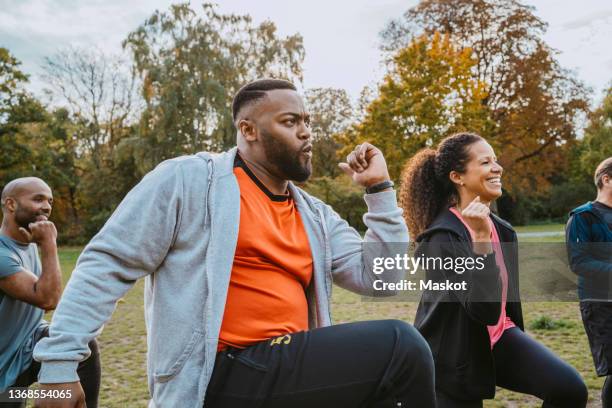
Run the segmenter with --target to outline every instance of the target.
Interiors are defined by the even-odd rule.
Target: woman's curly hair
[[[437,149],[426,148],[421,150],[407,162],[401,175],[400,204],[404,211],[404,215],[411,237],[416,240],[420,234],[424,232],[441,210],[447,206],[454,204],[457,200],[455,187],[448,177],[452,170],[461,173],[465,172],[465,166],[470,159],[469,150],[469,145],[485,139],[476,134],[464,132],[455,134],[447,137],[441,141]]]

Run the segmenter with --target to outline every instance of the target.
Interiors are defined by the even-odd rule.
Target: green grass
[[[520,238],[520,241],[524,243],[524,242],[539,243],[547,243],[564,242],[564,236],[555,236],[551,237],[528,237]]]
[[[578,304],[574,302],[525,302],[523,306],[525,324],[530,335],[548,347],[554,352],[578,370],[589,388],[589,408],[601,407],[599,400],[600,391],[603,384],[603,378],[598,378],[594,370],[586,336],[582,324]],[[334,323],[340,323],[360,320],[397,318],[412,323],[416,312],[417,303],[409,302],[372,302],[362,301],[360,297],[334,286],[333,303],[333,309]],[[484,408],[502,407],[531,408],[541,407],[541,401],[534,397],[523,395],[498,388],[495,400],[485,401]],[[534,330],[529,328],[538,325],[544,315],[545,320],[552,321],[554,327]]]
[[[519,233],[528,232],[560,232],[564,231],[565,224],[544,224],[540,225],[515,226],[514,225],[514,229]]]
[[[519,237],[520,242],[564,242],[565,238],[563,233],[565,228],[565,224],[543,224],[541,225],[517,226],[514,227],[518,234],[527,233],[551,233],[549,232],[562,233],[557,235],[544,237],[540,236]]]
[[[145,356],[146,350],[146,335],[144,326],[143,297],[143,282],[141,281],[120,301],[112,319],[108,322],[99,338],[102,360],[102,382],[100,406],[106,408],[145,407],[149,398],[147,389]],[[600,407],[599,394],[604,380],[596,376],[583,328],[577,303],[533,303],[525,302],[523,306],[528,333],[551,349],[578,370],[589,387],[589,407]],[[379,319],[397,318],[412,323],[416,310],[416,302],[365,302],[358,296],[334,286],[332,305],[334,323]],[[540,407],[540,402],[535,398],[499,389],[495,401],[487,401],[484,407]],[[61,248],[60,257],[65,283],[68,279],[81,248]],[[541,324],[542,320],[555,323],[550,327]],[[531,327],[543,327],[544,329],[531,329]]]

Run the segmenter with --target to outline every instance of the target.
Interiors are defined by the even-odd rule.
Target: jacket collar
[[[290,181],[289,180],[288,187],[289,191],[299,211],[308,211],[310,216],[317,220],[320,218],[314,202],[312,198],[305,192]]]
[[[219,153],[207,153],[212,159],[214,163],[216,177],[221,177],[233,174],[234,162],[238,149],[234,147],[227,151]]]
[[[470,240],[468,231],[460,220],[450,211],[448,207],[445,207],[436,217],[432,223],[427,228],[427,229],[416,238],[417,242],[425,240],[435,232],[446,231],[454,234],[463,240],[468,241]]]
[[[227,151],[220,153],[199,152],[198,155],[211,158],[214,163],[214,177],[217,178],[231,175],[233,176],[235,157],[239,149],[235,146]],[[290,181],[289,180],[288,189],[299,210],[305,210],[309,212],[311,216],[317,219],[319,218],[318,213],[314,204],[308,195]]]
[[[600,213],[597,209],[593,207],[593,203],[594,202],[590,201],[572,210],[569,215],[571,216],[575,214],[583,213],[587,212],[592,214],[603,223],[605,221],[604,220]]]

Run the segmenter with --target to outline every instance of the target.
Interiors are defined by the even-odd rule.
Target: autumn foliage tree
[[[392,178],[397,179],[406,160],[421,148],[437,143],[443,136],[456,131],[471,130],[483,133],[488,132],[491,125],[487,111],[483,105],[483,100],[488,96],[485,85],[472,75],[472,71],[477,63],[470,48],[461,48],[452,43],[450,35],[435,34],[418,36],[406,47],[399,50],[393,58],[389,73],[385,77],[379,88],[377,98],[371,102],[362,121],[348,130],[339,140],[346,146],[342,154],[348,153],[358,142],[369,141],[382,149],[385,154]]]
[[[424,0],[406,12],[403,17],[390,23],[382,33],[382,48],[389,56],[408,46],[415,37],[438,32],[448,35],[460,49],[470,49],[475,62],[470,69],[473,79],[485,87],[486,97],[481,100],[492,123],[482,134],[496,147],[507,176],[506,188],[520,192],[545,192],[549,186],[552,177],[567,169],[568,154],[577,136],[577,122],[587,111],[587,92],[582,84],[560,66],[555,57],[555,52],[542,40],[547,25],[534,14],[534,9],[516,0]]]

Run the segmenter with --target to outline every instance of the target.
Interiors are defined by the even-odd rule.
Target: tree
[[[240,86],[253,79],[269,76],[301,81],[302,75],[301,66],[304,54],[301,36],[295,35],[284,38],[278,38],[275,25],[268,20],[255,27],[249,15],[219,14],[213,4],[204,4],[199,14],[187,4],[174,5],[166,12],[156,11],[143,25],[129,34],[123,45],[131,53],[137,71],[142,79],[142,95],[146,104],[139,126],[139,137],[132,140],[140,171],[144,172],[162,160],[179,155],[203,150],[218,151],[235,145],[235,130],[232,122],[231,107],[232,97]]]
[[[555,52],[542,39],[547,25],[533,13],[533,8],[522,4],[517,0],[425,0],[407,11],[402,18],[389,24],[382,34],[383,50],[388,53],[403,47],[418,35],[439,32],[447,34],[462,48],[471,49],[476,62],[471,69],[475,78],[486,86],[487,97],[482,100],[493,123],[482,135],[499,149],[498,153],[508,176],[506,186],[532,192],[547,191],[551,177],[566,170],[568,146],[576,139],[576,121],[587,112],[587,92],[582,84],[561,68],[555,58]]]
[[[337,135],[346,130],[352,123],[354,119],[354,114],[350,98],[345,90],[332,88],[315,88],[305,91],[305,101],[311,116],[313,144],[313,177],[325,176],[334,178],[341,173],[338,167],[338,159],[337,155],[340,145],[335,139]]]
[[[363,199],[364,189],[357,185],[347,176],[343,174],[333,178],[326,176],[318,177],[310,180],[305,187],[306,191],[316,197],[322,200],[329,205],[345,220],[352,226],[361,232],[367,230],[362,219],[364,213],[367,212],[367,207]]]
[[[135,135],[135,127],[141,108],[141,102],[138,96],[137,77],[125,57],[105,54],[101,51],[73,47],[65,49],[46,59],[43,67],[47,84],[51,87],[49,91],[57,103],[65,104],[65,111],[71,122],[71,136],[73,157],[71,163],[76,176],[69,185],[73,214],[72,220],[74,238],[87,239],[97,232],[124,196],[136,183],[138,178],[130,148],[122,142]]]
[[[23,86],[28,81],[28,76],[19,69],[20,62],[5,48],[0,48],[0,144],[2,148],[0,152],[0,171],[5,171],[26,160],[30,152],[27,144],[19,143],[14,136],[18,123],[26,122],[39,113],[38,107],[24,91]]]
[[[27,76],[17,70],[19,62],[4,49],[0,49],[0,56],[2,63],[0,109],[2,113],[2,121],[0,121],[0,143],[3,147],[0,151],[0,188],[10,181],[18,177],[35,176],[42,178],[51,186],[55,197],[53,219],[60,233],[60,242],[73,235],[74,230],[70,228],[76,218],[76,176],[74,164],[76,149],[72,135],[73,127],[66,110],[60,109],[50,112],[38,101],[23,89],[23,85],[27,80]]]
[[[311,115],[313,143],[313,175],[304,188],[311,194],[321,199],[334,208],[337,213],[351,225],[360,230],[366,230],[360,216],[367,210],[363,198],[363,189],[356,185],[339,169],[338,164],[343,159],[337,155],[341,145],[337,139],[338,135],[345,131],[355,121],[355,113],[350,98],[345,90],[333,88],[315,88],[305,91],[305,99],[307,108]]]
[[[583,142],[583,150],[580,159],[580,163],[583,171],[591,181],[596,167],[600,162],[609,157],[612,157],[612,87],[607,90],[606,95],[600,106],[591,113],[589,124],[585,131]]]
[[[460,49],[453,44],[449,36],[436,33],[431,36],[425,35],[414,39],[406,48],[402,49],[394,56],[390,71],[385,77],[379,88],[377,98],[372,101],[363,120],[358,125],[352,127],[341,137],[346,153],[356,144],[363,141],[368,141],[381,148],[385,155],[392,178],[397,179],[406,160],[421,148],[434,144],[444,136],[455,131],[468,130],[486,132],[489,125],[487,112],[483,107],[482,101],[487,97],[484,85],[473,77],[471,71],[476,63],[469,48]]]
[[[28,76],[19,69],[20,62],[15,57],[11,55],[8,49],[0,47],[0,123],[3,120],[7,109],[14,105],[23,93],[22,85],[28,80]]]
[[[10,179],[17,177],[30,176],[36,176],[42,179],[52,188],[54,199],[53,220],[57,226],[61,243],[80,237],[79,209],[77,203],[79,176],[77,169],[77,146],[75,136],[75,125],[71,120],[68,111],[62,108],[49,112],[40,104],[39,117],[33,117],[30,121],[19,124],[13,136],[19,141],[29,146],[29,153],[26,161],[13,167]]]
[[[529,57],[539,47],[546,46],[541,38],[545,32],[547,24],[533,14],[533,7],[523,5],[517,0],[425,0],[404,13],[403,18],[390,22],[381,35],[383,40],[382,49],[388,53],[403,48],[413,38],[424,33],[432,34],[438,32],[449,34],[460,47],[471,48],[477,61],[474,67],[474,71],[478,79],[489,85],[489,93],[486,104],[494,109],[503,106],[510,96],[508,84],[517,81],[521,74],[514,71],[515,63]]]
[[[46,58],[43,66],[46,83],[51,86],[50,94],[59,102],[66,104],[75,122],[81,125],[77,133],[78,147],[82,156],[92,163],[95,168],[100,168],[105,155],[110,155],[126,135],[130,125],[136,121],[140,109],[136,85],[136,76],[130,68],[127,60],[119,56],[107,55],[100,51],[73,47],[62,50],[51,57]]]

